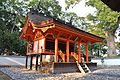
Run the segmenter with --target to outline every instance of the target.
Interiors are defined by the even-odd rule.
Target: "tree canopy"
[[[23,26],[27,13],[28,12],[29,12],[31,8],[38,9],[42,11],[44,13],[46,13],[54,17],[62,19],[68,21],[66,20],[70,20],[73,15],[74,17],[73,21],[75,25],[75,20],[77,19],[77,15],[74,13],[66,13],[61,11],[61,6],[58,4],[59,2],[55,0],[29,0],[31,1],[23,0],[1,0],[0,3],[0,51],[1,53],[5,51],[7,49],[11,51],[13,51],[17,53],[24,54],[26,50],[26,41],[20,40],[18,37],[20,31]],[[69,19],[66,19],[67,18]]]
[[[58,5],[58,1],[54,0],[34,0],[30,1],[18,0],[1,0],[0,3],[0,51],[1,53],[5,51],[7,49],[11,51],[15,51],[13,52],[24,54],[26,51],[26,44],[25,42],[27,41],[20,40],[18,37],[20,31],[23,26],[25,19],[27,13],[30,9],[31,8],[35,7],[41,9],[45,12],[49,11],[50,13],[51,11],[51,15],[58,16],[59,13],[60,15],[61,7],[62,6]]]
[[[96,8],[95,14],[90,14],[86,16],[88,17],[86,17],[89,22],[90,20],[90,24],[87,30],[90,32],[94,33],[95,34],[106,38],[106,43],[108,47],[108,51],[107,49],[108,55],[116,55],[116,50],[115,41],[114,43],[116,29],[119,27],[119,19],[120,13],[116,12],[112,10],[100,0],[84,0],[86,1],[86,5],[88,6],[92,6],[92,7]],[[71,0],[65,0],[67,1],[66,3],[68,7],[66,8],[69,8],[69,6],[74,4],[80,2],[80,0],[73,0],[75,1]]]
[[[17,53],[21,53],[25,52],[25,46],[24,41],[21,41],[18,37],[19,31],[21,26],[23,26],[23,24],[25,17],[24,17],[25,15],[24,10],[28,7],[24,5],[26,5],[25,2],[21,1],[22,2],[19,2],[15,0],[1,0],[0,3],[0,51],[1,53],[4,52],[5,49],[7,49],[11,51],[13,51]]]
[[[59,18],[66,21],[66,22],[70,22],[71,24],[76,26],[81,29],[86,30],[93,33],[106,38],[106,40],[108,47],[108,52],[111,54],[115,54],[114,36],[115,32],[118,27],[119,21],[119,19],[118,19],[120,15],[119,13],[113,11],[104,4],[100,1],[102,0],[86,0],[86,4],[87,6],[91,6],[96,8],[96,14],[92,15],[93,14],[90,14],[86,17],[80,17],[78,16],[74,13],[69,13],[61,11],[61,6],[58,4],[59,2],[55,0],[29,0],[31,1],[23,0],[25,1],[19,0],[1,0],[0,3],[0,42],[0,50],[2,53],[5,49],[9,49],[16,52],[17,53],[24,53],[26,48],[25,43],[27,41],[23,41],[18,38],[18,35],[22,28],[25,20],[25,17],[28,11],[32,8],[38,9],[42,11],[44,13],[46,13],[57,18]],[[70,8],[68,7],[73,7],[82,0],[65,0],[66,4],[67,4],[66,9]]]
[[[88,15],[87,17],[89,20],[94,22],[93,27],[94,27],[94,31],[98,31],[98,29],[101,34],[100,30],[101,31],[103,32],[102,35],[104,32],[104,35],[106,39],[108,48],[108,53],[111,57],[111,55],[116,55],[116,48],[114,38],[115,40],[115,34],[116,30],[119,26],[119,18],[120,14],[117,12],[113,11],[100,0],[90,0],[85,3],[89,6],[95,7],[97,10],[95,15]]]

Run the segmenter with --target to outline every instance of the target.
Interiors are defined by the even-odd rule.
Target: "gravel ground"
[[[0,80],[12,80],[10,77],[4,74],[0,71]]]
[[[72,73],[56,74],[49,74],[41,73],[37,71],[31,70],[33,71],[24,68],[18,67],[1,67],[0,70],[1,71],[6,74],[10,76],[13,80],[120,80],[120,66],[115,66],[109,67],[106,66],[102,67],[98,67],[97,70],[93,71],[90,73],[85,74],[79,73]]]

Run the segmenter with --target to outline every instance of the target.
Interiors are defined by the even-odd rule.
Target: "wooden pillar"
[[[32,70],[32,65],[33,55],[31,55],[30,64],[30,70]]]
[[[42,64],[41,66],[42,59],[42,54],[40,54],[40,63],[39,64],[41,68]]]
[[[38,70],[38,55],[36,55],[36,70]]]
[[[28,55],[26,55],[26,64],[25,65],[26,69],[27,69],[28,57]]]
[[[40,50],[39,45],[39,39],[38,42],[38,48],[37,52],[39,53]]]
[[[55,62],[58,62],[58,38],[55,38]]]
[[[46,38],[44,38],[44,41],[43,52],[45,52],[46,46]]]
[[[67,40],[66,45],[66,52],[67,58],[67,62],[69,62],[69,40]]]
[[[80,41],[78,41],[78,62],[81,62],[81,56],[80,45]]]
[[[40,62],[42,62],[42,54],[40,54]]]
[[[88,63],[88,43],[86,43],[86,63]]]

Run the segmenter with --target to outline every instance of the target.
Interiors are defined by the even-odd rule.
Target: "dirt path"
[[[8,76],[4,74],[4,73],[0,71],[0,80],[13,80]]]

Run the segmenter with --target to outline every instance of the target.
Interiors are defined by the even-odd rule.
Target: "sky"
[[[81,0],[83,1],[79,2],[79,4],[77,4],[72,8],[68,9],[67,12],[75,12],[78,16],[83,17],[84,17],[90,13],[93,14],[95,13],[93,12],[97,9],[91,7],[85,6],[85,0]],[[56,0],[60,2],[58,3],[62,6],[62,10],[65,11],[65,0]]]

